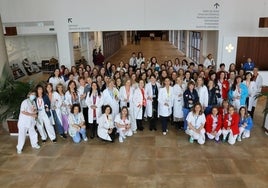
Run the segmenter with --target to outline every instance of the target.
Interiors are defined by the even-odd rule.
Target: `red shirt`
[[[235,135],[239,134],[239,114],[235,112],[232,115],[226,114],[224,118],[223,125],[223,126],[226,130],[229,126],[231,130],[232,130],[234,136]],[[230,126],[229,124],[228,126],[229,119],[231,122]]]
[[[213,116],[214,115],[210,114],[206,116],[206,121],[205,128],[206,132],[210,133],[212,132],[213,124]],[[219,114],[217,118],[217,125],[215,131],[218,132],[222,127],[222,116]]]

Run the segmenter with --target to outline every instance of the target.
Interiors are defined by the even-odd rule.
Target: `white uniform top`
[[[85,122],[83,114],[81,112],[77,114],[76,115],[71,113],[71,115],[70,113],[68,117],[69,129],[69,133],[71,137],[75,136],[75,135],[77,131],[77,129],[71,125],[78,125],[83,122]]]
[[[210,59],[206,58],[203,64],[205,68],[206,68],[211,65],[214,65],[214,60],[213,59],[209,60]]]
[[[158,112],[159,116],[168,117],[170,114],[171,116],[173,104],[173,87],[169,86],[169,91],[168,93],[166,87],[160,88],[158,98],[159,105]],[[167,103],[168,105],[168,106],[164,104]]]
[[[18,123],[19,127],[21,125],[28,125],[32,124],[28,122],[35,121],[35,119],[31,116],[26,115],[22,113],[24,111],[30,113],[34,113],[35,108],[36,110],[36,105],[34,101],[33,102],[29,99],[25,99],[22,103],[20,109],[19,119]]]
[[[86,96],[84,99],[81,99],[80,96],[84,94],[84,91],[85,87],[83,86],[79,86],[79,89],[78,87],[77,92],[79,96],[80,100],[80,104],[82,108],[86,108],[87,106],[85,102],[85,100]]]
[[[53,86],[53,90],[57,90],[56,89],[57,84],[61,83],[61,84],[65,85],[64,79],[60,77],[51,77],[49,80],[49,84],[50,82]]]
[[[197,115],[193,114],[192,110],[187,116],[186,120],[187,120],[188,123],[190,123],[197,129],[203,125],[205,124],[206,120],[204,113],[200,114],[202,115]]]
[[[122,125],[130,124],[130,122],[128,118],[124,121],[121,119],[121,114],[120,113],[116,115],[114,122],[119,124]]]
[[[196,89],[198,93],[199,99],[199,101],[203,107],[207,107],[208,105],[208,91],[206,86],[205,85],[201,87],[196,87]]]

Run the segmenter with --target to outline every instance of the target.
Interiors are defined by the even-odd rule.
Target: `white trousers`
[[[130,129],[126,131],[125,128],[117,128],[117,132],[120,134],[118,135],[124,138],[127,136],[132,136],[133,134],[132,130]]]
[[[47,135],[48,133],[48,135],[51,141],[52,140],[56,139],[56,136],[55,131],[53,125],[52,125],[50,120],[45,112],[46,111],[40,111],[38,114],[37,128],[41,136],[42,140],[46,140],[47,139]],[[45,130],[46,128],[46,132]],[[45,133],[47,132],[47,134]]]
[[[205,128],[201,129],[200,133],[196,133],[195,131],[188,129],[186,130],[186,134],[190,135],[195,141],[196,139],[199,144],[204,144],[205,142],[205,129],[203,129]]]
[[[250,131],[246,129],[243,127],[239,127],[239,137],[242,138],[240,137],[245,138],[249,138],[250,136]]]
[[[229,134],[228,143],[232,145],[235,144],[238,134],[234,135],[233,134],[232,130],[230,129],[231,130],[222,129],[223,139],[225,140],[226,139],[228,134]]]
[[[131,127],[132,131],[136,131],[137,130],[137,126],[136,121],[134,110],[133,108],[129,108],[129,116],[131,124]]]
[[[214,140],[219,141],[219,138],[222,133],[222,132],[221,128],[216,134],[215,136],[207,132],[208,133],[206,133],[209,139],[216,139]]]
[[[22,150],[25,143],[27,131],[29,134],[30,142],[32,147],[33,147],[37,146],[38,138],[37,139],[37,134],[35,130],[35,120],[32,120],[28,125],[22,124],[19,123],[18,126],[18,141],[17,148],[18,150]]]

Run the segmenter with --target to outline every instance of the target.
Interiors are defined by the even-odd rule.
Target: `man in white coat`
[[[168,120],[171,114],[172,114],[173,100],[173,89],[170,85],[170,80],[167,76],[164,81],[164,87],[160,89],[158,97],[158,103],[159,107],[158,114],[159,115],[161,120],[162,128],[163,135],[166,135],[168,130],[167,128]]]
[[[151,75],[150,78],[150,82],[146,84],[145,89],[145,93],[147,97],[146,103],[147,101],[146,108],[146,113],[148,117],[149,121],[149,128],[151,131],[154,130],[156,131],[157,130],[156,125],[157,116],[158,108],[158,96],[160,85],[157,81],[156,83],[156,79],[155,75]]]

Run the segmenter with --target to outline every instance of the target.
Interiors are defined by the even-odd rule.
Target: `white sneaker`
[[[166,135],[167,133],[168,132],[163,132],[163,135]]]
[[[241,142],[242,140],[240,135],[237,139],[237,141]]]
[[[17,154],[21,154],[22,152],[22,150],[18,150],[17,148]]]
[[[119,136],[119,142],[122,143],[123,143],[123,137],[121,136]]]
[[[86,137],[83,139],[86,143],[88,140],[88,138]]]
[[[37,149],[40,149],[40,145],[36,144],[36,145],[31,148]]]
[[[135,130],[133,130],[133,133],[136,134],[138,132]]]
[[[168,129],[166,129],[166,132],[168,132]]]

